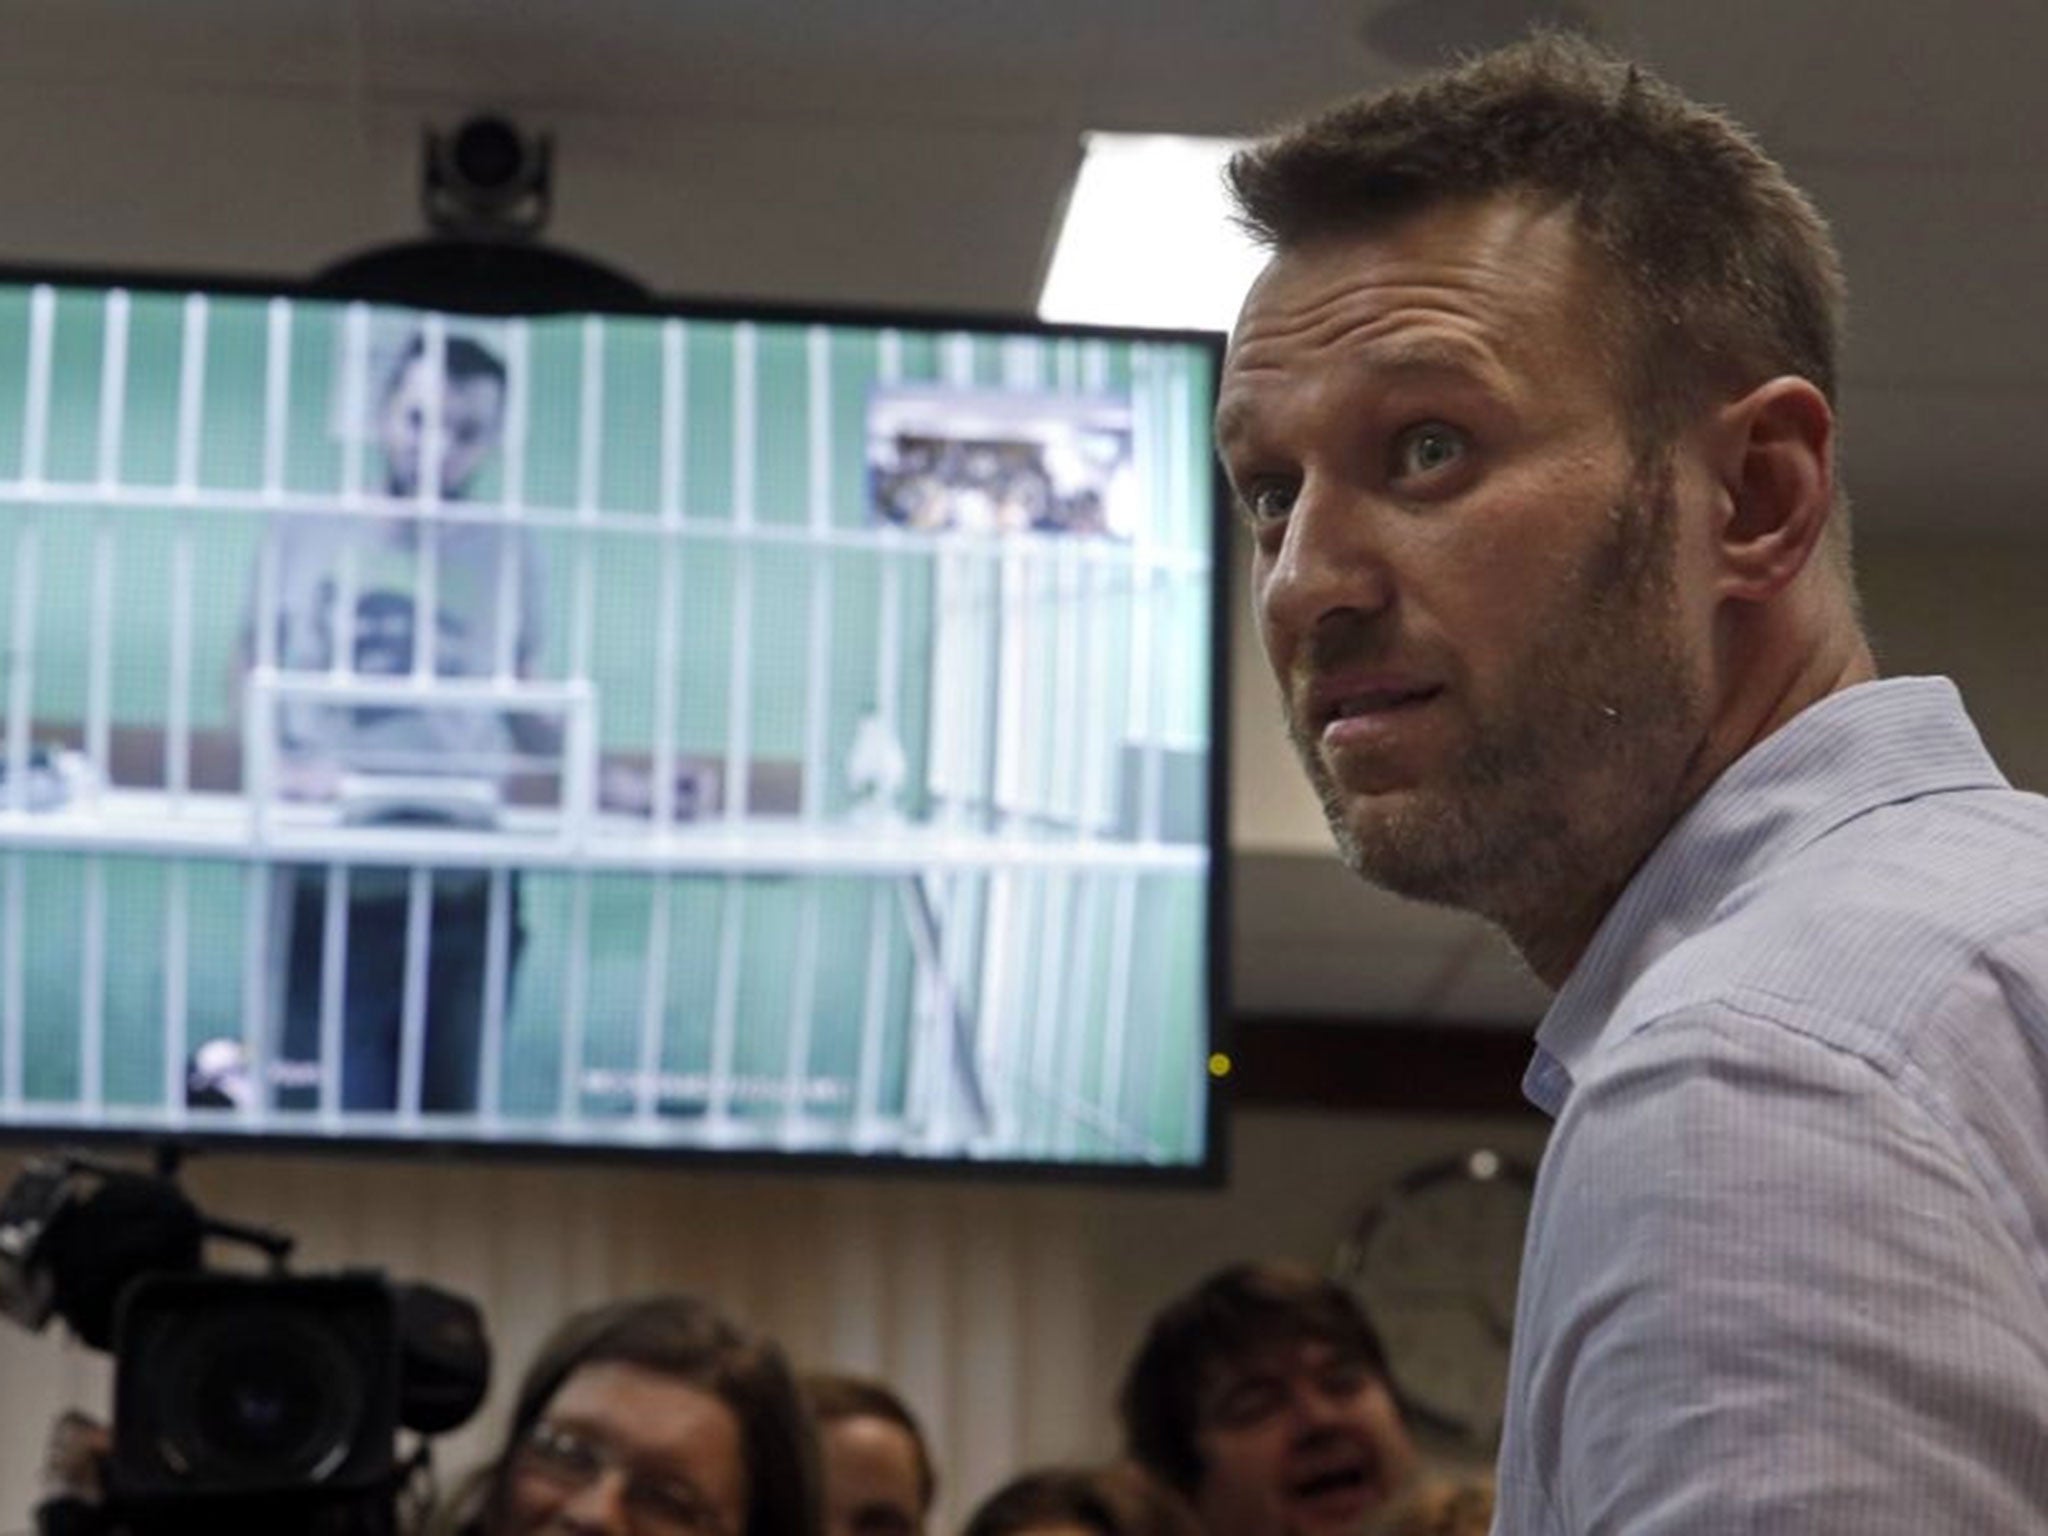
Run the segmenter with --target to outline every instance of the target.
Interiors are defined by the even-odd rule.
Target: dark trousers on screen
[[[428,927],[420,1109],[467,1113],[476,1109],[488,954],[488,883],[468,874],[435,879]],[[398,1107],[403,1039],[408,903],[404,895],[349,901],[341,1008],[340,1104],[344,1110],[390,1110]],[[317,1062],[325,1073],[335,1066],[321,1061],[320,1024],[326,895],[322,880],[294,881],[281,1054],[294,1067]],[[506,957],[506,1008],[524,939],[516,880],[509,894]],[[287,1078],[276,1093],[279,1107],[318,1107],[318,1087]]]

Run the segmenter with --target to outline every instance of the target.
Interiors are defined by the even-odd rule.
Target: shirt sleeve
[[[1546,1509],[1542,1526],[1593,1536],[1686,1536],[1726,1533],[1870,1536],[1938,1531],[2048,1531],[2048,1311],[2014,1238],[1996,1219],[1979,1179],[1938,1123],[1880,1068],[1763,1015],[1723,1004],[1666,1017],[1616,1045],[1573,1092],[1547,1154],[1523,1279],[1514,1398],[1519,1416],[1502,1469]]]

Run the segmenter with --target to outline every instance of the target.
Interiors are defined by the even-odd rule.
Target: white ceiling
[[[1048,228],[1087,128],[1247,133],[1401,71],[1362,41],[1375,0],[812,0],[562,0],[513,6],[498,0],[0,0],[0,257],[304,272],[352,249],[418,233],[419,133],[497,108],[557,137],[557,240],[668,291],[1017,311],[1032,304]],[[1851,271],[1855,324],[1846,377],[1848,467],[1867,522],[2026,526],[2038,484],[2032,433],[2048,413],[2048,329],[2036,283],[2047,270],[2048,6],[2032,0],[1581,0],[1596,30],[1750,123],[1814,191],[1837,225]],[[1537,5],[1536,0],[1434,0],[1425,10],[1452,37]]]
[[[0,259],[298,276],[362,248],[419,235],[420,134],[490,109],[555,136],[555,242],[624,270],[664,293],[1025,313],[1031,307],[1052,221],[1087,129],[1248,133],[1402,72],[1362,41],[1375,0],[822,0],[526,0],[0,0]],[[1833,218],[1850,269],[1854,325],[1844,387],[1847,474],[1866,530],[2031,534],[2039,525],[2042,421],[2048,421],[2048,177],[2047,4],[2032,0],[1586,0],[1577,6],[1602,35],[1753,126]],[[1307,925],[1265,912],[1290,859],[1253,873],[1258,911],[1240,907],[1241,970],[1258,1004],[1295,1006],[1316,989],[1398,1016],[1526,1018],[1539,996],[1469,924],[1396,906],[1337,882],[1298,897]],[[1533,5],[1512,0],[1433,0],[1426,14],[1460,37]]]

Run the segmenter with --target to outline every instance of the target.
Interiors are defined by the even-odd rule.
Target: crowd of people
[[[698,1298],[658,1295],[608,1303],[570,1317],[544,1343],[519,1384],[498,1453],[456,1487],[428,1523],[428,1536],[541,1536],[553,1532],[654,1536],[929,1536],[940,1475],[921,1423],[900,1395],[881,1381],[835,1373],[798,1374],[774,1342],[737,1326]],[[1217,1272],[1160,1312],[1128,1367],[1118,1401],[1124,1441],[1096,1463],[1028,1468],[977,1500],[961,1527],[962,1536],[1459,1536],[1484,1532],[1492,1509],[1485,1481],[1426,1474],[1400,1409],[1376,1332],[1349,1293],[1332,1280],[1287,1264],[1242,1264]]]
[[[900,1394],[879,1380],[832,1372],[800,1373],[777,1343],[694,1295],[656,1294],[610,1301],[569,1316],[545,1339],[517,1382],[494,1455],[447,1486],[411,1521],[406,1536],[935,1536],[934,1508],[942,1477],[922,1423]],[[1118,1400],[1123,1440],[1095,1461],[1027,1468],[973,1502],[959,1536],[1484,1536],[1492,1507],[1487,1480],[1426,1472],[1398,1403],[1377,1334],[1349,1292],[1316,1272],[1280,1262],[1223,1268],[1161,1310],[1127,1367]],[[40,1531],[107,1531],[96,1517],[107,1432],[72,1414],[57,1425]]]

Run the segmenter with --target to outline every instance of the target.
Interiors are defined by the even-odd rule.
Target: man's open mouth
[[[1355,1461],[1321,1469],[1290,1483],[1290,1495],[1298,1500],[1315,1501],[1365,1492],[1371,1485],[1373,1468],[1368,1461]]]
[[[1328,712],[1328,719],[1334,721],[1380,713],[1428,701],[1442,691],[1430,685],[1408,688],[1371,690],[1345,696],[1336,700]]]

